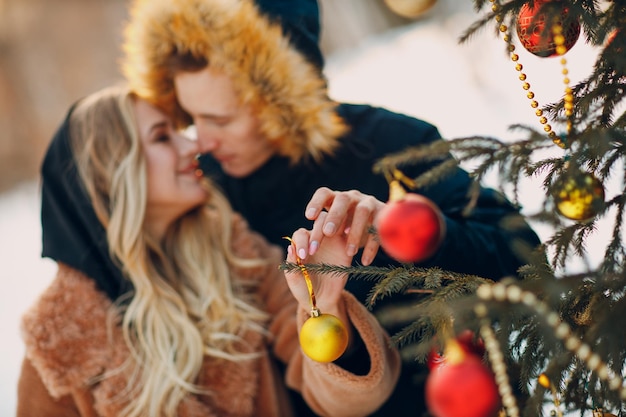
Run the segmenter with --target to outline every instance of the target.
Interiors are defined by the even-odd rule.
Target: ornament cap
[[[467,355],[465,351],[459,342],[453,338],[451,338],[446,341],[444,352],[444,356],[446,359],[446,363],[453,365],[462,363]]]
[[[552,385],[550,380],[548,376],[544,373],[541,373],[538,378],[537,381],[541,386],[547,389],[551,388]]]
[[[404,198],[407,193],[406,191],[401,184],[399,180],[392,180],[389,184],[390,189],[389,194],[389,202],[398,201]]]

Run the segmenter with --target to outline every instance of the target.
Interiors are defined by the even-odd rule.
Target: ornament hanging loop
[[[301,259],[297,254],[297,249],[295,244],[290,237],[285,237],[283,238],[289,241],[293,249],[297,264],[301,271],[305,279],[306,284],[309,294],[309,299],[311,307],[311,317],[317,317],[321,315],[320,311],[316,305],[316,300],[312,283],[308,271],[303,263]]]

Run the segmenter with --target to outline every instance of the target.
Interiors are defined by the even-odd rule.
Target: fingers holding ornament
[[[302,258],[298,254],[302,252],[297,242],[306,242],[310,232],[305,229],[299,229],[289,238],[285,238],[291,242],[287,251],[287,261],[298,265],[301,271],[289,272],[285,273],[286,280],[293,294],[303,309],[317,307],[316,294],[321,298],[321,306],[325,311],[337,313],[340,307],[343,292],[347,279],[347,274],[325,274],[310,272],[306,268]],[[321,264],[346,266],[350,264],[351,258],[346,257],[339,248],[343,247],[336,244],[337,238],[327,238],[316,255],[309,257],[307,264]],[[312,292],[315,287],[315,293]]]
[[[307,248],[309,254],[315,254],[324,238],[342,234],[346,234],[345,251],[348,256],[354,256],[360,248],[365,248],[361,260],[364,265],[370,265],[380,246],[370,231],[374,219],[385,204],[374,197],[355,190],[343,191],[334,191],[326,187],[321,187],[315,192],[306,208],[305,214],[307,218],[314,221],[312,232],[312,244]]]
[[[306,267],[297,254],[297,249],[292,239],[287,238],[291,243],[288,253],[288,261],[295,261],[300,269],[308,296],[308,301],[310,308],[310,316],[301,327],[299,334],[299,339],[302,350],[309,358],[319,362],[331,362],[341,357],[347,348],[349,341],[349,330],[343,322],[347,322],[345,312],[341,313],[341,309],[337,308],[338,315],[343,317],[343,321],[336,314],[324,313],[318,308],[313,281]],[[296,280],[286,274],[291,289],[302,306],[302,280]],[[344,281],[340,288],[346,285]],[[335,280],[332,276],[328,280]],[[337,307],[340,301],[337,299]]]

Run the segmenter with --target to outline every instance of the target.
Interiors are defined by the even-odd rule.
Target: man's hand
[[[305,210],[305,215],[307,219],[315,221],[311,232],[309,245],[300,248],[304,249],[302,260],[309,255],[315,254],[324,239],[338,234],[346,234],[346,245],[344,249],[348,256],[354,256],[360,248],[364,248],[361,260],[363,265],[371,264],[379,248],[379,244],[369,230],[377,214],[386,204],[373,197],[355,190],[345,191],[334,191],[325,187],[321,187],[313,195]],[[326,212],[325,216],[320,215]]]

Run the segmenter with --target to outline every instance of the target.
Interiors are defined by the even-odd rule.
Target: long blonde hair
[[[81,179],[91,199],[99,220],[106,229],[110,253],[132,285],[134,290],[127,303],[118,304],[122,317],[121,324],[126,342],[132,354],[132,369],[127,392],[130,402],[124,411],[126,416],[175,416],[177,407],[186,394],[203,392],[194,384],[205,356],[234,361],[253,357],[253,353],[241,347],[241,335],[248,330],[262,332],[266,314],[257,308],[252,290],[233,276],[233,268],[259,267],[263,260],[238,258],[231,249],[232,210],[224,196],[213,185],[206,205],[198,207],[179,219],[170,227],[162,241],[156,241],[143,228],[147,198],[146,165],[136,127],[132,104],[137,98],[124,87],[111,87],[87,97],[78,104],[70,120],[72,147]]]

